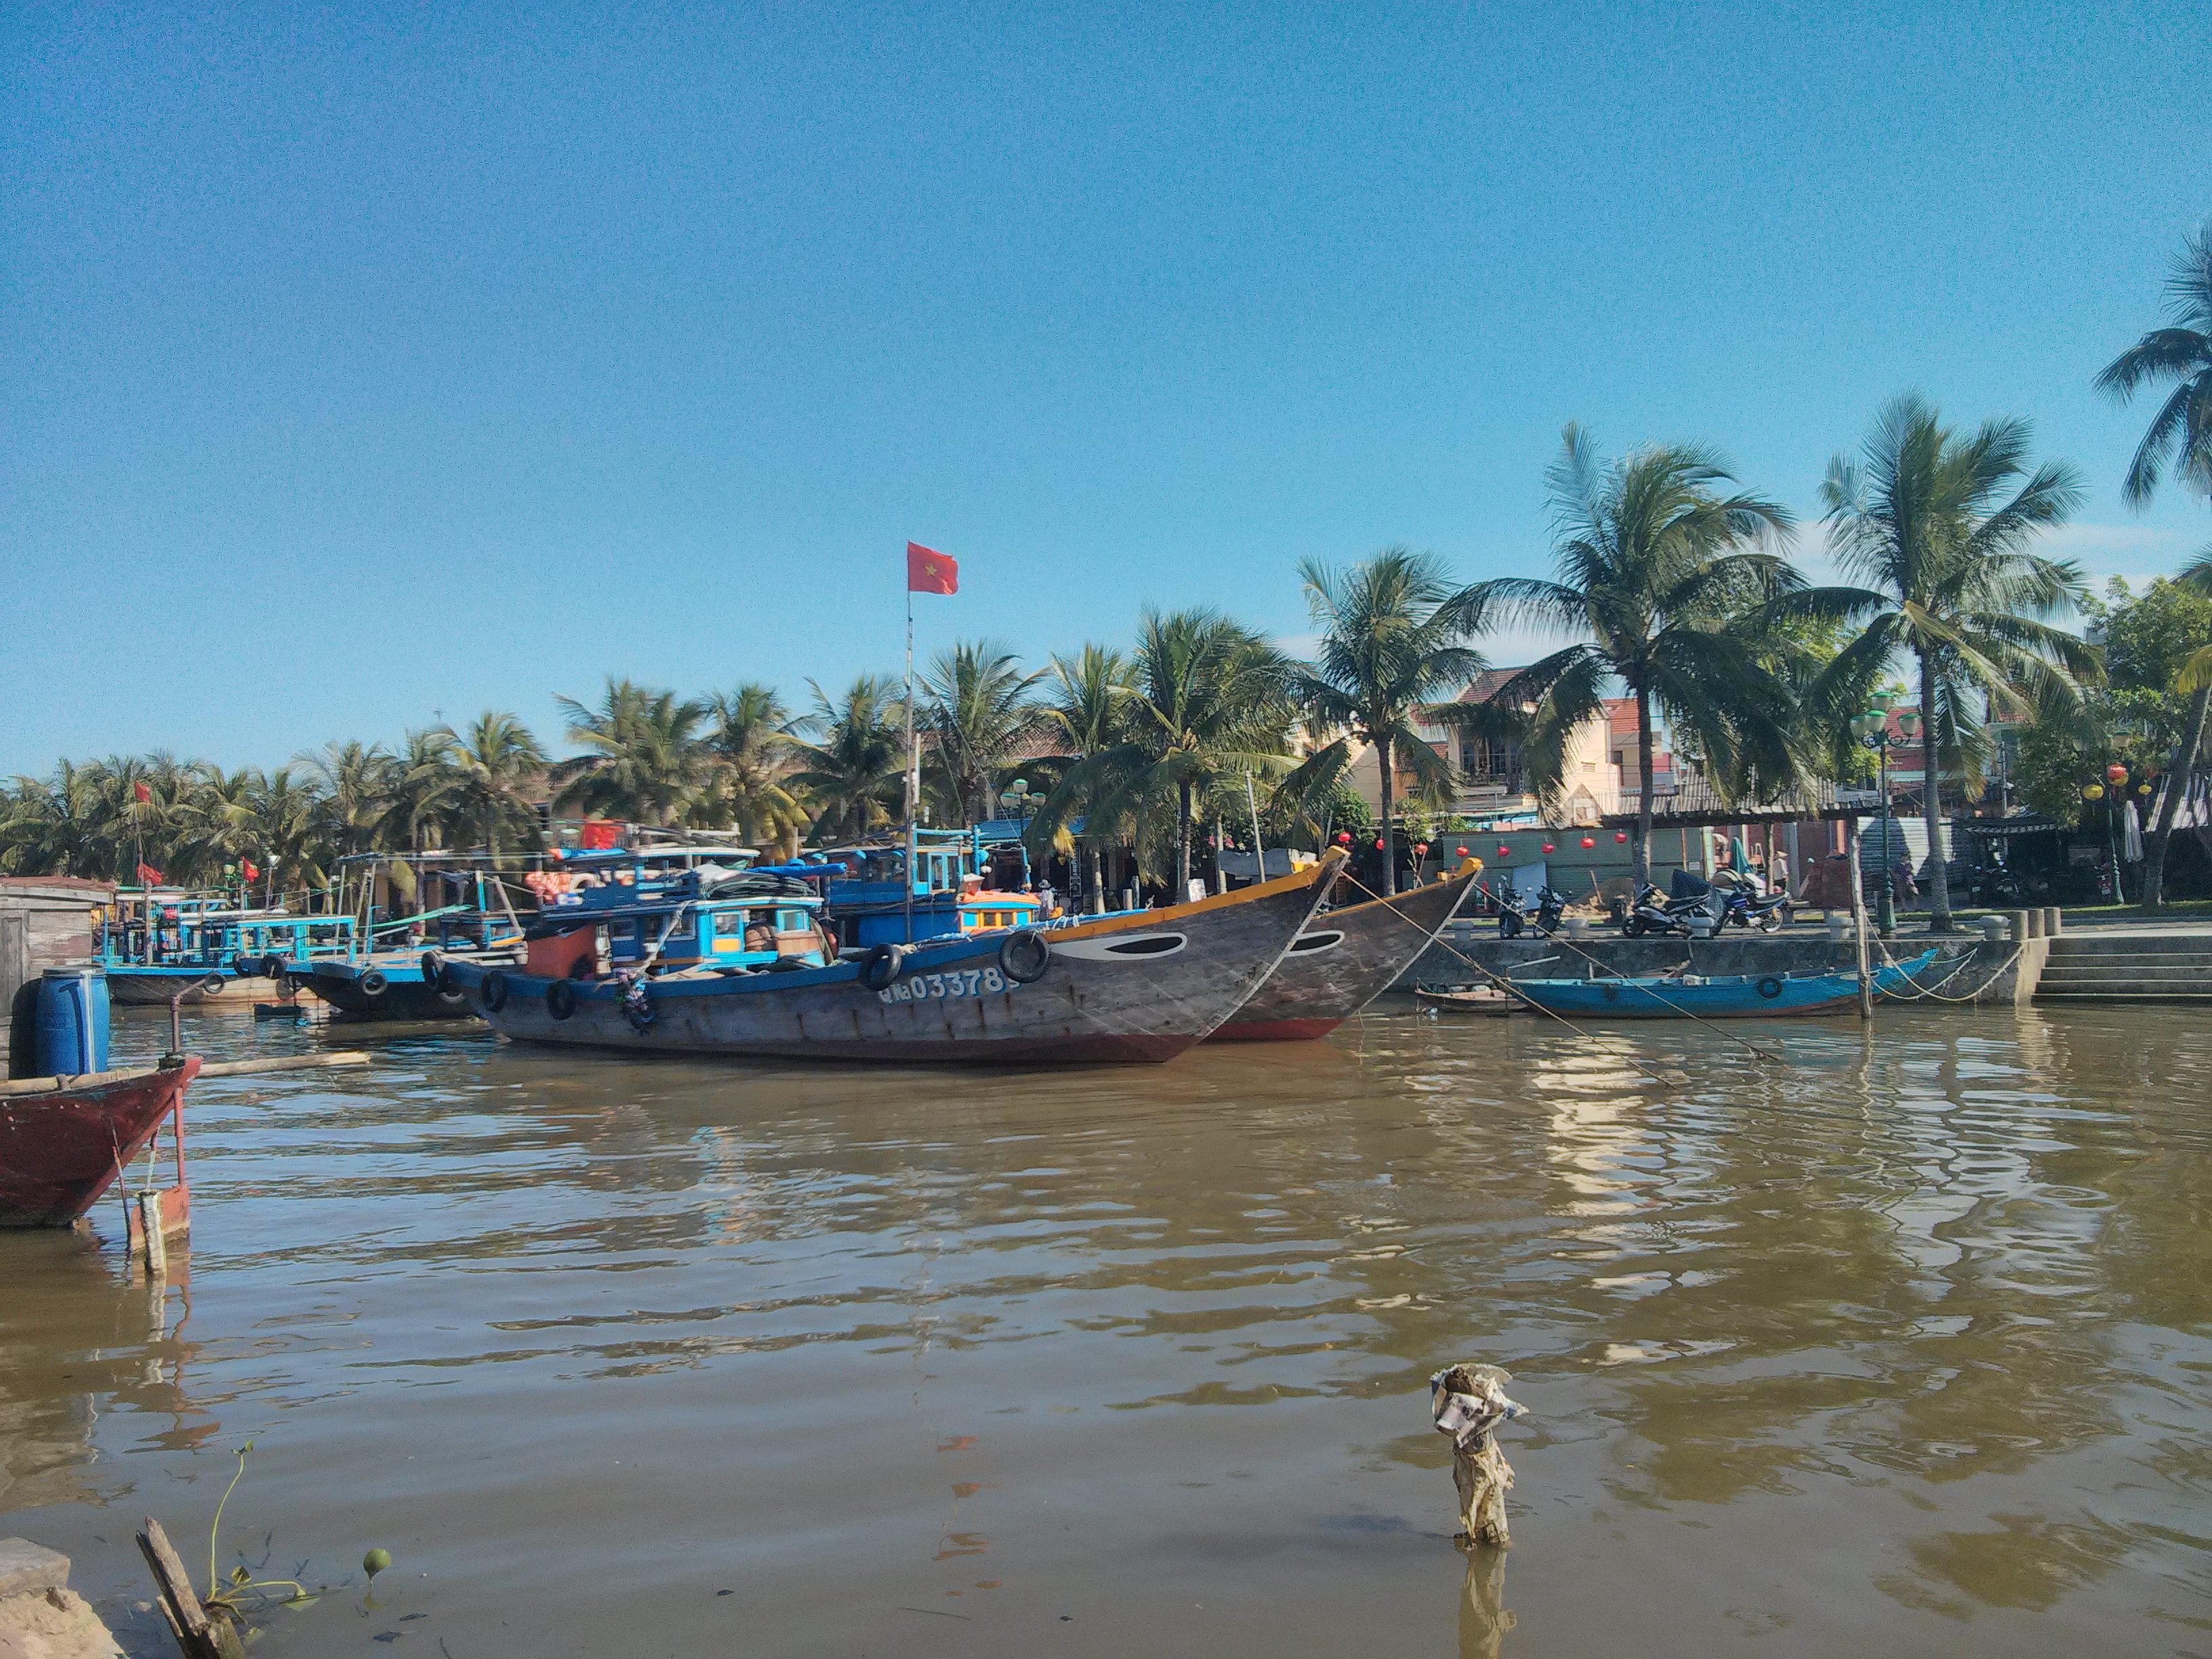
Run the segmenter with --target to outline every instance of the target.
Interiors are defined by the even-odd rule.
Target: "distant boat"
[[[1247,1002],[1210,1036],[1208,1042],[1309,1040],[1322,1036],[1370,1003],[1400,978],[1437,938],[1463,902],[1479,872],[1471,869],[1444,880],[1399,894],[1322,912],[1313,917],[1276,969]]]
[[[475,866],[449,872],[433,867],[440,854],[417,856],[418,876],[459,884],[461,895],[473,902],[450,903],[412,915],[371,921],[367,933],[372,946],[366,954],[327,954],[286,963],[281,981],[287,991],[304,989],[331,1006],[336,1014],[349,1019],[407,1022],[473,1017],[476,1012],[463,994],[439,984],[437,969],[425,961],[465,951],[488,966],[512,964],[522,959],[525,921],[507,902],[496,872]],[[377,947],[376,939],[397,935],[408,942]]]
[[[181,1066],[145,1071],[111,1073],[85,1078],[26,1079],[0,1085],[0,1228],[66,1227],[85,1214],[155,1133],[162,1118],[175,1109],[202,1065],[198,1056],[187,1056]]]
[[[1516,1005],[1510,994],[1491,987],[1474,987],[1464,988],[1443,989],[1415,988],[1413,994],[1421,1006],[1462,1015],[1497,1017],[1510,1014]]]
[[[275,994],[289,965],[332,957],[349,960],[357,954],[354,921],[349,915],[297,915],[283,909],[240,908],[222,896],[170,889],[124,889],[102,910],[94,933],[91,963],[105,969],[112,1001],[123,1006],[165,1006],[181,991],[184,1006],[251,1006],[257,996]]]
[[[1511,992],[1536,1006],[1571,1018],[1766,1018],[1813,1015],[1842,1011],[1856,1005],[1859,984],[1855,972],[1758,975],[1519,979],[1510,981]],[[1938,953],[1931,949],[1909,962],[1883,968],[1871,975],[1875,993],[1896,991],[1936,961]]]
[[[520,1041],[601,1047],[634,1054],[700,1054],[834,1061],[1089,1064],[1164,1061],[1195,1044],[1237,1010],[1279,963],[1334,878],[1341,860],[1334,854],[1309,871],[1194,902],[1046,931],[1026,928],[951,935],[908,946],[887,943],[818,967],[771,957],[756,965],[708,960],[683,972],[595,974],[579,955],[576,978],[487,969],[458,959],[444,963],[441,975],[466,992],[501,1035]],[[765,894],[748,902],[771,916],[737,927],[740,942],[753,927],[775,932],[793,899]]]

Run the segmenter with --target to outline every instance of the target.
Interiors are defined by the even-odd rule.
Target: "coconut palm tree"
[[[710,729],[705,741],[714,773],[710,792],[714,811],[745,842],[793,846],[806,822],[805,810],[788,786],[794,755],[791,713],[771,687],[747,682],[727,694],[714,694],[706,705]]]
[[[1103,823],[1170,816],[1178,896],[1188,890],[1196,808],[1218,787],[1249,772],[1273,775],[1289,769],[1287,732],[1292,717],[1286,659],[1263,639],[1208,608],[1164,615],[1147,610],[1130,664],[1132,689],[1117,740],[1073,766],[1040,811],[1037,834],[1053,835],[1077,812]]]
[[[707,780],[707,757],[697,733],[705,712],[701,705],[622,679],[610,678],[596,709],[564,696],[556,700],[569,720],[566,736],[586,752],[553,767],[556,805],[574,805],[589,813],[646,823],[672,824],[689,816]]]
[[[988,819],[999,772],[1016,757],[1020,744],[1037,730],[1038,716],[1029,698],[1042,674],[1024,672],[1013,653],[993,641],[957,643],[938,655],[924,675],[917,726],[931,738],[954,799],[970,823]]]
[[[464,844],[480,844],[496,860],[504,842],[534,840],[538,823],[532,799],[542,792],[547,761],[534,737],[514,714],[485,710],[463,734],[444,728],[448,743],[447,763],[453,775],[444,804],[451,824]]]
[[[97,765],[61,761],[46,779],[17,775],[4,820],[0,820],[0,853],[10,874],[64,874],[99,878],[112,872],[112,842]]]
[[[381,825],[386,845],[415,854],[440,846],[447,812],[459,779],[453,763],[454,739],[448,727],[409,731],[392,760]]]
[[[1354,742],[1372,748],[1379,768],[1384,846],[1382,876],[1384,895],[1395,894],[1394,815],[1397,772],[1402,765],[1425,794],[1441,795],[1451,785],[1452,769],[1414,727],[1436,700],[1462,687],[1483,671],[1485,660],[1468,642],[1467,613],[1449,603],[1457,591],[1435,556],[1392,546],[1344,572],[1308,558],[1298,566],[1310,616],[1322,635],[1316,660],[1293,668],[1289,689],[1306,713],[1310,731],[1338,732],[1285,780],[1285,790],[1298,798],[1326,791],[1340,778],[1352,760]]]
[[[818,812],[811,836],[817,843],[833,838],[862,836],[896,820],[902,809],[906,757],[903,736],[904,705],[895,684],[886,678],[866,674],[855,678],[841,700],[833,702],[817,683],[809,681],[816,708],[799,724],[817,740],[798,742],[793,783],[810,792]]]
[[[1601,714],[1610,683],[1620,680],[1634,702],[1638,721],[1638,802],[1632,860],[1636,879],[1649,881],[1656,717],[1662,716],[1698,750],[1721,788],[1738,793],[1776,787],[1796,775],[1789,690],[1767,665],[1765,637],[1747,625],[1758,607],[1800,584],[1779,549],[1793,522],[1782,505],[1748,493],[1718,494],[1734,477],[1712,451],[1682,444],[1647,447],[1611,465],[1601,462],[1588,434],[1571,422],[1547,477],[1555,525],[1558,578],[1502,577],[1470,586],[1450,605],[1469,632],[1513,621],[1586,636],[1515,675],[1490,700],[1495,711],[1534,708],[1525,725],[1527,761],[1547,796],[1561,786],[1570,733]]]
[[[2183,481],[2212,496],[2212,220],[2208,220],[2175,258],[2166,284],[2168,325],[2150,331],[2100,373],[2096,386],[2124,403],[2143,386],[2173,382],[2174,389],[2153,417],[2124,481],[2124,496],[2135,506],[2148,503],[2169,461]],[[2146,842],[2142,906],[2153,910],[2163,903],[2163,871],[2172,829],[2189,780],[2203,750],[2212,698],[2212,656],[2185,667],[2177,689],[2192,696],[2189,720],[2166,769],[2170,782]],[[2212,545],[2201,551],[2185,580],[2212,592]]]
[[[1948,873],[1942,841],[1941,764],[1945,752],[1970,752],[1981,732],[1983,704],[2019,710],[2068,704],[2079,697],[2081,679],[2099,673],[2095,652],[2051,620],[2072,611],[2086,595],[2075,566],[2030,551],[2040,532],[2065,520],[2081,495],[2077,475],[2063,463],[2028,469],[2029,425],[2016,419],[1987,421],[1968,435],[1943,426],[1938,410],[1916,394],[1905,394],[1883,408],[1857,461],[1837,455],[1821,487],[1831,544],[1844,569],[1862,585],[1803,590],[1784,602],[1788,611],[1864,626],[1863,633],[1832,659],[1815,691],[1864,680],[1900,654],[1915,660],[1921,714],[1923,810],[1930,849],[1931,931],[1951,928]]]
[[[2169,463],[2181,479],[2199,492],[2212,496],[2212,219],[2190,236],[2172,263],[2166,285],[2168,325],[2148,331],[2099,373],[2095,387],[2124,403],[2144,386],[2173,383],[2174,389],[2152,418],[2124,480],[2124,496],[2133,506],[2148,504]]]
[[[1054,734],[1066,760],[1078,763],[1113,744],[1123,729],[1124,715],[1133,691],[1127,682],[1127,665],[1120,653],[1109,647],[1086,643],[1074,657],[1054,656],[1048,671],[1053,690],[1038,708],[1048,731]],[[1084,842],[1088,872],[1087,891],[1097,903],[1104,891],[1101,845],[1117,828],[1099,821],[1086,821]]]
[[[330,743],[318,754],[300,756],[296,761],[317,786],[319,826],[327,856],[333,860],[376,849],[387,816],[393,782],[393,757],[380,746],[349,741]]]

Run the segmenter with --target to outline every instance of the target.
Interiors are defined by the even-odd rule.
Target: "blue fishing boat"
[[[283,909],[242,908],[223,895],[173,889],[123,889],[98,913],[91,961],[106,971],[111,999],[119,1006],[165,1006],[182,992],[184,1006],[251,1006],[255,998],[277,991],[289,963],[357,955],[354,919],[346,915],[297,915]]]
[[[342,873],[341,891],[356,873],[362,879],[364,952],[329,953],[286,963],[282,980],[289,990],[304,989],[331,1006],[335,1018],[383,1021],[472,1018],[475,1012],[460,994],[443,989],[422,967],[426,948],[495,965],[520,963],[525,943],[525,924],[498,873],[467,855],[428,854],[411,860],[416,882],[440,886],[453,902],[403,916],[380,917],[372,902],[374,864],[392,862],[380,854],[341,861],[371,866],[372,869]]]
[[[908,856],[904,847],[884,843],[835,849],[828,865],[802,866],[822,881],[830,925],[845,949],[860,950],[1009,928],[1041,927],[1048,921],[1043,899],[1032,889],[1032,877],[1018,823],[994,820],[961,830],[915,829],[911,892],[906,883]]]
[[[1512,993],[1537,1007],[1573,1018],[1718,1018],[1796,1017],[1843,1012],[1856,1005],[1859,984],[1855,971],[1833,973],[1711,976],[1684,975],[1669,976],[1516,979],[1508,981]],[[1880,969],[1871,977],[1877,994],[1907,989],[1909,981],[1935,963],[1938,953],[1931,949],[1911,961]]]

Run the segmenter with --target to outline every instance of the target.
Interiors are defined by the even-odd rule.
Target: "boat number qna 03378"
[[[879,1001],[889,1003],[969,997],[1006,991],[1010,983],[997,967],[914,975],[896,982],[878,993]]]

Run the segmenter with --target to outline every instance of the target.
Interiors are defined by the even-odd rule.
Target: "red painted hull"
[[[1207,1040],[1213,1042],[1310,1041],[1326,1036],[1343,1022],[1340,1018],[1289,1019],[1229,1024],[1217,1029]]]
[[[86,1212],[151,1138],[199,1070],[200,1060],[193,1055],[177,1069],[137,1073],[111,1081],[70,1086],[38,1093],[0,1097],[0,1227],[69,1226]]]

